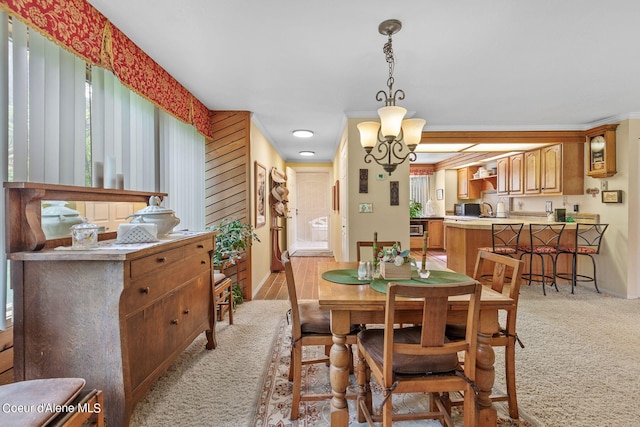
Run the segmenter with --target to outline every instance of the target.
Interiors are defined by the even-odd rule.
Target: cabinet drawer
[[[141,308],[146,306],[185,283],[191,278],[203,273],[209,274],[211,266],[211,260],[207,251],[203,253],[189,257],[174,268],[164,269],[160,272],[148,273],[146,277],[133,281],[130,286],[125,289],[121,298],[121,311],[127,316]]]
[[[213,238],[208,238],[192,243],[188,245],[184,246],[185,252],[185,256],[191,256],[197,253],[201,253],[203,252],[207,253],[213,250]]]
[[[149,273],[160,268],[168,268],[170,265],[182,260],[184,256],[185,247],[179,247],[142,258],[131,262],[131,278],[134,279],[140,278]]]

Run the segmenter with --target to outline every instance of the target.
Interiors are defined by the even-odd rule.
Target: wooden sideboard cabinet
[[[42,251],[9,253],[14,293],[14,324],[15,378],[21,380],[54,377],[79,377],[87,379],[87,387],[103,390],[106,420],[108,426],[126,426],[135,405],[146,393],[152,384],[184,349],[202,332],[207,332],[207,349],[215,348],[215,318],[213,314],[212,273],[211,255],[215,244],[215,232],[183,232],[174,234],[160,244],[140,249],[102,249],[81,251],[46,249]]]

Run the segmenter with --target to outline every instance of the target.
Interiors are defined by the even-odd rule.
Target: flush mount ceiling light
[[[392,45],[392,35],[398,32],[402,27],[401,21],[394,19],[383,21],[378,28],[380,34],[388,36],[388,40],[382,48],[389,68],[389,76],[387,81],[388,93],[381,89],[376,95],[376,101],[385,101],[385,106],[377,110],[381,122],[362,122],[357,125],[360,133],[361,144],[367,153],[364,158],[366,163],[371,163],[372,160],[382,166],[385,171],[391,175],[396,168],[408,158],[411,162],[416,160],[415,149],[421,140],[422,130],[426,123],[423,119],[416,118],[403,120],[407,112],[405,108],[396,106],[396,99],[403,100],[405,96],[404,90],[398,89],[393,91],[394,80],[393,75],[395,60]]]
[[[315,156],[315,152],[311,151],[300,151],[299,154],[300,156],[309,157]]]
[[[291,133],[296,137],[301,138],[309,138],[313,136],[315,134],[311,131],[309,130],[305,130],[299,129],[301,130],[295,130]]]

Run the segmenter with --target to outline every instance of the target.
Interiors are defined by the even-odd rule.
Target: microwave
[[[474,216],[479,217],[481,213],[481,205],[478,203],[461,203],[459,204],[454,204],[454,215],[459,216]]]

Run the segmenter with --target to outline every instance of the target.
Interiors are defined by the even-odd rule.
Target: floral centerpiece
[[[380,275],[385,279],[411,279],[411,274],[410,251],[406,250],[402,251],[396,242],[392,247],[384,248],[379,251],[377,257],[377,261],[380,267]]]

